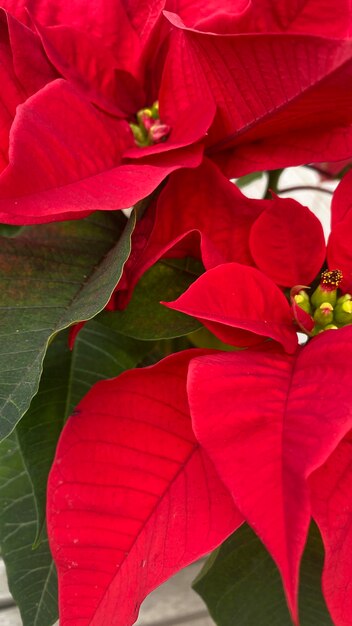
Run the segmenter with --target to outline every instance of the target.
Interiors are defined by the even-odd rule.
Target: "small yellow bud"
[[[345,296],[340,297],[336,305],[334,315],[334,319],[336,323],[343,326],[352,323],[352,301],[349,293],[344,295]]]
[[[350,300],[346,300],[342,303],[341,307],[342,311],[343,311],[349,314],[352,314],[352,301]]]
[[[294,300],[298,306],[306,312],[306,313],[311,314],[311,307],[309,297],[307,293],[304,291],[302,289],[299,293],[294,296]]]
[[[148,137],[146,131],[141,127],[136,124],[132,123],[130,123],[130,127],[132,131],[136,144],[141,147],[147,145],[148,143]]]
[[[144,125],[146,119],[151,118],[153,117],[151,108],[144,108],[139,111],[138,112],[136,116],[138,121],[140,125]]]
[[[155,101],[152,106],[151,109],[151,111],[153,119],[159,119],[159,102],[157,101]]]

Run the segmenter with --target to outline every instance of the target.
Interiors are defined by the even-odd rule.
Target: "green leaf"
[[[4,224],[0,224],[0,236],[7,237],[15,237],[19,235],[23,230],[26,227],[22,226],[16,226]]]
[[[2,555],[6,566],[10,590],[21,611],[23,626],[51,626],[57,619],[57,579],[46,536],[36,551],[31,548],[36,534],[37,518],[34,494],[30,478],[22,455],[17,436],[16,431],[0,444],[0,542]]]
[[[193,587],[206,603],[210,613],[218,626],[292,626],[286,603],[279,573],[269,554],[249,526],[243,525],[211,556],[194,582]],[[321,539],[316,526],[312,524],[302,564],[300,591],[300,608],[301,626],[333,626],[321,592],[320,581],[323,562],[323,549]]]
[[[127,221],[121,213],[113,214],[97,213],[83,220],[49,224],[26,228],[20,236],[11,239],[0,237],[0,438],[6,437],[13,429],[28,407],[32,398],[37,391],[42,369],[42,363],[49,341],[54,334],[77,321],[89,319],[103,309],[121,275],[124,264],[130,252],[131,236],[135,221],[134,217]]]
[[[205,327],[201,327],[200,329],[190,334],[188,338],[192,344],[196,347],[206,349],[215,349],[225,351],[234,351],[244,349],[232,346],[223,342],[219,339]]]
[[[135,288],[131,301],[125,311],[116,311],[116,326],[120,333],[137,339],[148,340],[166,339],[180,337],[200,328],[200,322],[181,313],[171,310],[160,304],[160,300],[167,301],[174,300],[185,291],[199,275],[192,270],[188,269],[186,264],[183,268],[173,262],[163,261],[151,267],[143,276]]]
[[[261,179],[264,174],[262,173],[264,172],[256,172],[245,175],[235,180],[237,187],[242,188],[250,184],[256,180],[257,180]]]
[[[37,541],[45,518],[46,488],[47,478],[54,456],[58,439],[65,421],[78,403],[94,384],[99,380],[117,376],[126,369],[134,367],[152,348],[151,344],[130,339],[118,334],[113,323],[114,313],[109,321],[99,316],[85,325],[78,335],[72,353],[68,347],[68,332],[60,333],[50,345],[45,358],[43,374],[37,395],[33,398],[30,408],[16,428],[24,459],[33,485],[38,517]]]
[[[24,626],[49,626],[57,620],[57,585],[56,574],[49,550],[45,531],[40,533],[40,544],[37,537],[45,522],[45,502],[47,478],[55,452],[57,441],[64,423],[76,404],[97,380],[119,375],[124,370],[135,366],[153,346],[149,343],[136,341],[119,335],[109,322],[98,318],[87,323],[77,336],[73,352],[68,349],[68,332],[59,333],[49,347],[44,362],[44,370],[38,393],[34,398],[29,410],[9,437],[0,444],[0,544],[8,575],[10,589],[21,610]],[[36,540],[36,549],[32,546]]]

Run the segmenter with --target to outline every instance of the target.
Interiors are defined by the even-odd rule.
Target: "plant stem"
[[[306,185],[302,186],[297,186],[289,187],[277,190],[277,193],[285,193],[299,191],[304,191],[308,190],[321,192],[326,193],[333,195],[334,192],[332,190],[319,187],[310,185]]]
[[[271,195],[270,193],[271,191],[276,192],[279,179],[283,170],[284,169],[277,169],[268,172],[268,180],[266,189],[264,197],[264,199],[270,199]]]

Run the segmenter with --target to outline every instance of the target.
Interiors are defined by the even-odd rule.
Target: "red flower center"
[[[159,106],[157,101],[149,108],[144,108],[139,111],[136,116],[136,122],[131,122],[130,125],[137,146],[143,147],[152,145],[166,141],[171,131],[171,126],[162,123],[159,117]]]
[[[310,296],[303,288],[298,287],[291,289],[291,298],[298,307],[304,311],[309,316],[303,320],[299,318],[295,315],[296,320],[301,329],[302,329],[310,335],[315,335],[325,330],[332,329],[337,329],[343,326],[352,324],[352,298],[351,294],[340,294],[339,287],[343,279],[343,275],[341,271],[337,269],[335,270],[325,270],[321,275],[320,284]],[[307,327],[309,320],[311,321],[312,329]]]
[[[336,269],[337,270],[326,270],[321,274],[321,278],[320,285],[327,291],[331,291],[336,290],[339,286],[343,278],[343,274],[340,270]]]

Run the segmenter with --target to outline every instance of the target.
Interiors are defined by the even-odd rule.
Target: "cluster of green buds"
[[[315,335],[326,330],[339,328],[352,323],[352,295],[348,293],[339,296],[339,286],[343,278],[341,270],[325,270],[321,275],[320,283],[310,297],[305,289],[303,289],[293,296],[297,305],[314,319],[314,328],[310,334]]]
[[[140,147],[144,147],[163,142],[167,139],[171,131],[171,127],[169,125],[161,123],[159,116],[159,105],[157,101],[149,108],[142,108],[136,115],[136,123],[131,122],[130,125],[136,144]]]

